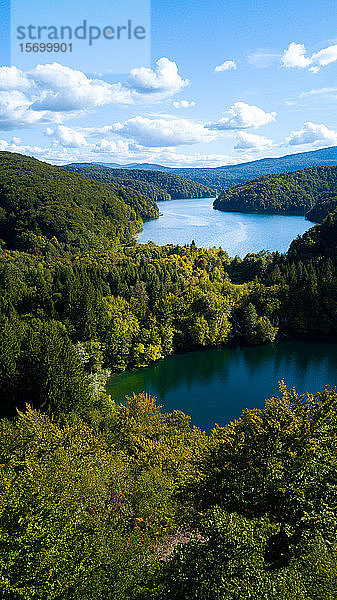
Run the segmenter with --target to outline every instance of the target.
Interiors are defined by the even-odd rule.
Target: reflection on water
[[[333,386],[337,384],[337,345],[331,344],[296,341],[283,341],[275,344],[253,347],[229,347],[208,350],[169,357],[147,368],[112,376],[108,384],[108,391],[116,401],[121,401],[128,394],[144,391],[156,396],[165,411],[177,409],[191,415],[193,423],[207,429],[215,423],[223,424],[237,417],[244,408],[253,407],[263,408],[265,398],[278,394],[278,381],[284,379],[289,387],[295,386],[299,392],[317,392],[327,384]]]

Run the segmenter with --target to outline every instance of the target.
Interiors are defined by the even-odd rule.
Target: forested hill
[[[300,215],[306,215],[314,205],[326,199],[328,194],[332,194],[337,191],[337,167],[326,167],[313,167],[293,172],[266,176],[239,184],[232,188],[223,192],[214,202],[214,208],[228,212],[263,213],[267,212],[274,213]],[[313,221],[313,215],[309,218]]]
[[[94,180],[109,185],[119,197],[132,206],[142,219],[148,219],[157,218],[159,214],[158,208],[155,202],[163,200],[169,200],[170,196],[166,191],[151,183],[122,176],[115,176],[108,167],[96,166],[89,163],[78,165],[68,165],[64,167],[67,171],[89,177]]]
[[[322,223],[328,214],[334,211],[337,207],[337,191],[324,195],[321,200],[314,205],[306,214],[306,218],[310,221],[317,223]]]
[[[54,242],[65,244],[73,248],[106,247],[113,243],[129,241],[134,233],[141,228],[142,222],[139,214],[131,206],[135,192],[126,190],[122,199],[106,184],[95,182],[90,179],[26,156],[0,151],[0,239],[10,248],[29,249],[33,247],[38,248],[54,238]]]
[[[211,197],[215,197],[215,189],[196,182],[181,176],[165,172],[136,169],[131,170],[125,169],[116,169],[97,165],[93,163],[87,164],[71,164],[64,167],[67,169],[93,178],[96,180],[106,182],[114,187],[117,185],[124,185],[140,191],[156,201],[180,198],[190,198]]]
[[[327,216],[321,225],[317,225],[309,230],[292,242],[288,252],[289,257],[311,257],[322,256],[337,258],[337,210]]]

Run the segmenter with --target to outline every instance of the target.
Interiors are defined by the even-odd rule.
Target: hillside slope
[[[214,202],[214,208],[223,211],[253,213],[262,213],[266,212],[284,214],[304,215],[316,204],[337,190],[337,167],[313,167],[299,171],[267,176],[239,184],[230,189],[223,192]]]
[[[214,197],[216,193],[214,189],[181,176],[166,172],[134,169],[118,169],[100,166],[94,163],[84,164],[77,163],[64,166],[66,169],[89,176],[97,180],[106,182],[114,186],[120,184],[131,187],[147,194],[155,201],[179,198],[187,198]]]
[[[156,203],[157,201],[170,199],[169,194],[157,186],[145,181],[138,181],[134,179],[122,176],[122,171],[120,176],[115,175],[112,169],[89,163],[85,163],[78,165],[68,165],[63,167],[68,171],[89,177],[94,180],[108,185],[112,187],[117,196],[121,197],[125,203],[130,205],[140,215],[142,219],[149,219],[156,218],[160,215]]]
[[[27,156],[0,151],[0,239],[10,248],[25,248],[37,246],[52,238],[64,244],[81,248],[88,247],[107,246],[113,243],[130,241],[132,235],[141,228],[142,222],[140,216],[113,191],[110,186],[95,182],[86,177],[77,175]]]
[[[288,255],[291,257],[300,257],[307,256],[312,257],[321,256],[337,258],[337,210],[336,212],[331,213],[324,219],[323,223],[310,229],[292,242],[288,251]]]

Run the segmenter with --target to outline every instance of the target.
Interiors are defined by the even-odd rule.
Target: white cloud
[[[323,49],[309,56],[307,56],[305,45],[293,42],[289,46],[287,50],[285,50],[281,59],[281,63],[284,67],[291,68],[309,68],[309,71],[316,73],[323,67],[337,61],[337,45],[333,45]]]
[[[304,125],[302,130],[298,131],[293,131],[286,139],[287,145],[293,145],[312,144],[317,147],[337,145],[337,132],[329,129],[324,124],[315,124],[311,122],[306,122]]]
[[[310,65],[310,59],[306,55],[306,50],[304,44],[300,44],[293,42],[291,42],[287,50],[285,50],[283,55],[281,61],[282,66],[289,68],[304,68]]]
[[[178,73],[178,68],[175,62],[163,57],[156,62],[156,70],[144,67],[132,69],[128,78],[128,86],[134,93],[142,95],[149,95],[153,94],[158,95],[163,98],[168,97],[178,92],[185,87],[189,85],[189,80],[183,80]]]
[[[178,109],[183,108],[188,108],[193,107],[197,104],[193,101],[182,100],[178,101],[173,101],[172,104],[174,108]]]
[[[42,124],[46,124],[51,121],[58,122],[60,121],[59,115],[56,114],[52,117],[45,111],[36,112],[31,109],[31,102],[23,92],[16,90],[10,91],[0,91],[0,129],[4,129],[8,130],[25,127],[30,127]]]
[[[39,90],[39,97],[31,106],[32,110],[44,110],[60,112],[88,110],[88,109],[113,102],[115,98],[113,87],[104,81],[94,79],[90,79],[80,71],[56,63],[45,65],[39,65],[29,73],[29,77]]]
[[[267,149],[271,149],[273,145],[272,140],[260,135],[253,134],[246,132],[238,132],[236,142],[234,148],[236,149],[243,150],[254,149],[258,150]]]
[[[128,158],[130,157],[130,147],[129,143],[123,140],[112,141],[111,140],[104,139],[97,143],[92,150],[94,153],[101,154],[113,154],[117,156],[118,161],[124,156]]]
[[[157,61],[155,70],[144,68],[133,69],[130,74],[125,84],[120,83],[111,84],[99,79],[91,79],[79,70],[75,70],[57,63],[41,65],[25,73],[15,67],[0,67],[0,128],[5,129],[24,127],[31,127],[38,124],[60,124],[66,119],[78,117],[92,109],[110,104],[149,104],[161,102],[178,92],[189,84],[188,79],[184,80],[180,77],[176,63],[164,57]]]
[[[326,66],[333,62],[337,61],[337,45],[332,45],[313,54],[311,58],[312,63],[317,66],[317,68]]]
[[[14,66],[10,67],[4,66],[0,68],[0,90],[21,90],[28,89],[31,84],[29,80],[23,72]]]
[[[60,125],[56,129],[46,128],[46,135],[52,138],[54,142],[59,143],[64,147],[79,148],[86,146],[87,142],[83,134],[79,131],[75,130],[71,128]]]
[[[228,60],[222,63],[222,64],[215,67],[215,72],[221,72],[231,70],[236,70],[237,68],[237,67],[236,63],[232,60]]]
[[[257,106],[251,105],[241,102],[235,102],[225,114],[229,116],[223,117],[216,122],[209,123],[205,126],[211,130],[230,130],[250,128],[257,128],[267,124],[275,120],[276,114],[275,112],[267,113]]]
[[[119,135],[133,140],[143,146],[152,147],[171,147],[186,144],[191,144],[210,141],[216,137],[212,134],[201,124],[185,119],[163,118],[161,117],[150,119],[146,117],[136,116],[122,123],[118,123],[114,124],[114,130]]]
[[[0,151],[4,151],[16,153],[23,154],[30,156],[34,156],[41,159],[48,154],[48,149],[35,146],[30,146],[22,144],[20,138],[13,138],[11,142],[0,138]]]

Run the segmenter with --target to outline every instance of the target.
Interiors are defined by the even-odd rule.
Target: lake
[[[251,347],[233,347],[215,348],[169,357],[150,366],[136,371],[113,375],[108,383],[107,389],[115,401],[123,401],[125,395],[145,391],[158,398],[158,402],[166,412],[176,409],[181,410],[192,417],[192,423],[208,430],[216,423],[225,424],[238,417],[244,408],[264,408],[264,399],[278,394],[278,381],[284,379],[289,387],[296,386],[297,391],[315,393],[323,389],[326,384],[332,386],[337,385],[337,344],[285,340],[273,344]]]
[[[151,241],[159,245],[170,243],[183,245],[188,244],[194,239],[196,245],[207,248],[212,247],[222,247],[231,256],[237,255],[242,257],[251,252],[257,252],[263,249],[283,252],[287,250],[292,240],[314,225],[300,216],[263,215],[236,213],[225,213],[212,208],[214,198],[203,198],[201,199],[181,199],[159,202],[157,203],[160,211],[163,215],[158,219],[149,221],[144,223],[143,230],[138,237],[138,242],[143,243]]]

